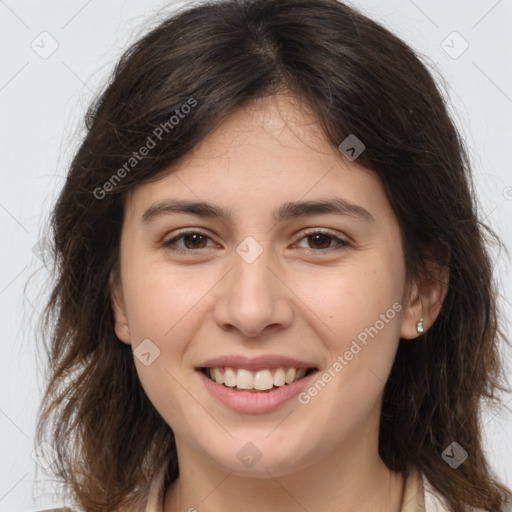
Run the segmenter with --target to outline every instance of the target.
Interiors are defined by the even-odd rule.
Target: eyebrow
[[[284,203],[272,212],[273,219],[278,222],[298,217],[319,214],[334,214],[355,217],[367,222],[375,222],[375,218],[363,207],[340,198],[330,198],[329,199],[292,202]],[[159,217],[175,213],[185,213],[207,218],[218,218],[222,220],[232,220],[232,211],[215,204],[203,201],[174,200],[168,199],[156,203],[150,206],[142,215],[142,222],[147,225]]]

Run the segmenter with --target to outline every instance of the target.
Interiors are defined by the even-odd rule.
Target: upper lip
[[[253,371],[264,369],[270,369],[282,367],[289,368],[317,368],[314,362],[301,361],[289,357],[278,355],[267,355],[255,357],[248,357],[241,355],[227,355],[209,359],[200,364],[198,368],[226,367],[237,368],[241,368]]]

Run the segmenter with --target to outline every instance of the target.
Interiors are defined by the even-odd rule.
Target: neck
[[[190,511],[199,510],[203,512],[234,512],[242,509],[246,512],[260,512],[264,510],[314,510],[318,512],[360,512],[370,510],[378,510],[382,512],[393,512],[400,509],[404,488],[402,475],[388,469],[378,455],[376,435],[371,442],[363,431],[358,440],[352,439],[333,450],[314,463],[281,476],[276,476],[269,472],[259,473],[254,476],[241,476],[222,468],[201,456],[188,447],[178,445],[178,455],[180,462],[180,476],[167,490],[164,503],[164,512]]]

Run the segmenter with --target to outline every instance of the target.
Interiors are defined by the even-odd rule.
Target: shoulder
[[[425,512],[452,512],[445,498],[437,491],[434,488],[424,474],[422,475],[424,491],[425,508]],[[466,512],[488,512],[485,510],[480,508],[468,507]]]

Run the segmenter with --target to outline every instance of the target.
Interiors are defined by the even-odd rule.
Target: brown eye
[[[199,233],[193,233],[189,234],[183,235],[184,244],[187,249],[193,249],[202,248],[206,245],[202,242],[206,242],[206,237]]]
[[[164,242],[163,246],[168,248],[174,251],[181,252],[187,252],[205,248],[207,241],[210,237],[200,232],[192,231],[188,231],[182,233],[175,237],[165,242]],[[178,245],[178,241],[183,240],[183,246]]]
[[[309,245],[305,248],[316,252],[325,251],[325,250],[338,247],[338,248],[342,248],[351,245],[346,241],[340,238],[333,233],[329,231],[313,231],[315,232],[305,233],[301,240],[307,240]],[[330,244],[334,241],[336,243],[334,246]]]
[[[327,249],[330,245],[330,244],[333,239],[334,238],[330,236],[325,234],[314,234],[316,235],[311,235],[307,237],[312,243],[312,244],[316,246],[311,248],[320,249]]]

